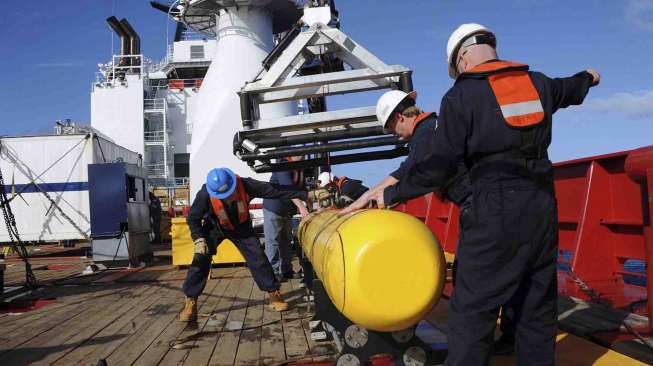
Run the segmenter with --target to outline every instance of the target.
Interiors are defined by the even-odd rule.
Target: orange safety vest
[[[423,112],[419,114],[414,121],[413,124],[412,130],[414,131],[414,130],[417,126],[420,123],[429,117],[433,112]]]
[[[538,93],[528,73],[528,65],[505,61],[494,61],[478,65],[464,74],[484,74],[488,80],[497,101],[500,107],[505,122],[511,127],[522,128],[533,126],[543,122],[545,115],[544,110]]]
[[[249,220],[249,204],[250,198],[245,190],[240,178],[237,174],[237,184],[235,192],[236,194],[236,199],[239,223],[243,223]],[[222,200],[211,196],[211,202],[213,210],[221,226],[228,230],[234,230],[235,228],[226,211]]]
[[[347,179],[348,178],[344,176],[340,176],[335,183],[336,187],[338,188],[338,192],[342,192],[342,185]]]
[[[420,123],[429,117],[433,112],[421,112],[416,118],[414,122],[413,128],[414,128]]]

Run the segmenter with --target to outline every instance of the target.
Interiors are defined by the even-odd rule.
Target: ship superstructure
[[[109,62],[100,65],[91,92],[91,126],[111,139],[132,150],[142,154],[147,171],[149,186],[172,188],[188,186],[190,150],[194,116],[197,112],[195,101],[215,52],[216,41],[213,36],[200,34],[188,29],[182,24],[178,24],[174,40],[167,48],[166,56],[158,63],[152,62],[141,53],[137,43],[131,40],[138,35],[134,32],[129,32],[128,22],[111,17],[107,21],[121,39],[121,53],[113,56]]]

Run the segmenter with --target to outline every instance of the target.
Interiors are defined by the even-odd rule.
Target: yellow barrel
[[[335,306],[353,323],[372,330],[388,332],[406,329],[418,322],[439,300],[445,281],[445,262],[443,250],[431,232],[421,220],[404,213],[388,210],[371,209],[354,212],[340,217],[334,209],[307,216],[300,224],[298,237],[305,253]]]

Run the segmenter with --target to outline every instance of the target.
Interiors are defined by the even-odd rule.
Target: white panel
[[[49,200],[42,193],[23,193],[21,198],[14,199],[10,204],[15,217],[21,240],[26,241],[51,241],[84,239],[83,235],[65,218],[61,214],[59,210],[52,208]],[[73,191],[71,192],[50,192],[49,195],[66,214],[86,235],[90,235],[89,191]],[[4,223],[0,228],[0,241],[9,241]]]
[[[193,99],[197,97],[197,92],[190,88],[185,88],[181,91],[166,91],[165,97],[167,101],[168,108],[166,112],[167,114],[167,121],[172,130],[172,139],[171,144],[174,148],[173,152],[176,154],[189,152],[188,148],[191,140],[190,136],[187,132],[186,124],[192,117],[192,107]]]
[[[261,67],[261,62],[272,48],[272,32],[271,20],[268,14],[258,10],[241,7],[229,9],[228,13],[221,11],[217,26],[217,45],[213,61],[206,75],[196,100],[197,112],[193,116],[193,133],[191,146],[190,171],[191,195],[194,195],[205,181],[207,172],[212,168],[224,166],[230,168],[239,174],[265,180],[269,179],[269,174],[254,174],[248,166],[233,155],[232,150],[234,134],[242,128],[239,99],[237,93],[246,82],[253,79]],[[261,107],[261,118],[268,118],[291,115],[297,113],[292,103],[276,103]]]
[[[125,162],[142,165],[138,154],[101,138],[85,138],[85,135],[62,135],[58,136],[46,136],[2,138],[2,151],[0,155],[0,164],[6,185],[24,185],[34,181],[38,183],[88,183],[88,163],[103,162],[102,152],[107,162],[113,162],[120,156]],[[47,193],[70,219],[66,219],[59,210],[55,208],[44,194],[39,192],[25,192],[11,200],[11,208],[14,213],[21,239],[25,241],[50,241],[83,239],[84,235],[75,226],[87,235],[90,234],[90,219],[88,190]],[[4,223],[0,225],[0,242],[9,240]],[[19,192],[20,187],[13,190]]]
[[[63,135],[61,136],[51,136],[6,138],[2,139],[1,167],[6,183],[10,184],[12,175],[16,184],[28,184],[40,175],[40,181],[49,183],[70,182],[87,182],[87,176],[86,165],[92,161],[91,139],[85,139],[85,135]]]
[[[114,143],[99,137],[94,139],[93,148],[93,163],[114,162],[120,157],[124,162],[137,165],[142,167],[142,158],[136,153]]]
[[[65,135],[61,136],[49,136],[2,139],[2,154],[0,154],[0,167],[7,185],[27,184],[34,180],[38,183],[79,183],[88,181],[87,165],[92,162],[92,146],[91,139],[85,139],[83,135]],[[85,237],[59,212],[41,192],[29,193],[23,192],[21,198],[17,196],[11,203],[21,239],[27,241],[45,241],[81,239]],[[90,231],[90,222],[88,196],[88,191],[71,191],[69,192],[49,192],[48,194],[73,222],[87,235]],[[0,241],[7,241],[8,237],[5,226],[0,224]]]
[[[173,46],[173,55],[172,62],[189,62],[206,61],[210,61],[215,51],[216,40],[188,40],[184,41],[175,42]],[[191,58],[191,46],[202,46],[204,58]]]
[[[127,75],[125,86],[118,83],[114,86],[95,86],[91,94],[91,125],[109,139],[130,150],[140,154],[144,153],[143,91],[143,80],[137,75]]]

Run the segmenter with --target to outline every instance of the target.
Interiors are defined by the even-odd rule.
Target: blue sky
[[[460,23],[477,21],[497,32],[499,57],[526,63],[550,76],[567,76],[589,67],[597,69],[603,78],[600,86],[591,90],[584,105],[559,112],[554,120],[554,138],[549,151],[552,160],[558,161],[634,148],[653,144],[653,0],[585,0],[581,1],[527,0],[477,1],[447,0],[337,0],[343,31],[389,64],[402,64],[413,69],[419,105],[426,110],[437,110],[441,97],[452,84],[446,73],[445,48],[448,36]],[[164,14],[150,8],[148,0],[70,0],[58,2],[27,0],[5,8],[0,15],[0,31],[2,83],[0,90],[0,135],[32,134],[52,131],[53,120],[66,118],[88,123],[90,116],[90,86],[99,63],[109,60],[112,49],[112,34],[104,20],[110,15],[128,18],[141,37],[144,55],[158,61],[164,54],[166,42],[166,20]],[[395,160],[346,165],[335,167],[335,173],[364,178],[369,185],[382,178],[399,163]],[[335,97],[328,103],[331,108],[373,105],[378,92],[352,98]],[[170,22],[170,35],[174,27]]]

